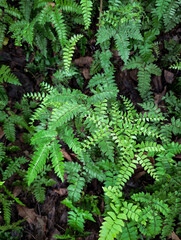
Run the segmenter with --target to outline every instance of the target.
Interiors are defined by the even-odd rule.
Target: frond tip
[[[85,25],[85,29],[88,29],[91,23],[91,15],[92,5],[93,5],[91,0],[81,0],[80,4],[81,4],[82,11]]]
[[[62,50],[64,51],[63,56],[64,64],[66,72],[70,71],[69,70],[69,69],[71,62],[74,51],[74,48],[76,44],[80,39],[81,38],[84,36],[80,34],[76,35],[75,35],[71,37],[71,38],[64,49]]]

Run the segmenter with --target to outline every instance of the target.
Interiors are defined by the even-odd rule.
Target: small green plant
[[[129,100],[122,96],[119,101],[116,100],[118,91],[114,83],[113,71],[112,66],[109,61],[105,67],[105,74],[97,74],[90,79],[89,86],[93,96],[89,97],[77,90],[62,89],[61,93],[54,88],[46,86],[46,92],[28,95],[35,99],[39,98],[42,102],[32,118],[32,125],[35,120],[40,121],[31,140],[32,144],[36,149],[27,173],[28,185],[32,184],[36,180],[46,163],[46,161],[51,161],[54,170],[63,182],[64,172],[68,173],[68,200],[71,206],[69,225],[77,230],[81,232],[83,228],[75,224],[80,215],[77,204],[82,198],[82,191],[92,179],[97,178],[103,185],[106,206],[104,223],[101,228],[100,235],[100,240],[119,238],[120,233],[128,234],[136,229],[134,236],[135,240],[140,238],[140,233],[149,237],[155,237],[162,232],[162,228],[166,219],[168,220],[170,212],[169,208],[169,204],[164,203],[159,197],[152,198],[151,195],[141,192],[130,196],[131,200],[127,201],[124,196],[124,187],[133,174],[138,165],[141,165],[144,169],[156,182],[160,182],[165,176],[167,169],[175,165],[175,161],[172,159],[181,149],[177,144],[171,143],[171,138],[164,129],[167,128],[173,131],[175,124],[165,124],[166,119],[159,109],[152,103],[145,103],[141,105],[145,110],[144,114],[137,112],[132,104]],[[80,162],[65,162],[62,154],[60,140],[64,142],[76,155]],[[157,162],[155,168],[150,161],[150,157],[155,158]],[[108,80],[102,84],[102,79]],[[171,155],[171,159],[166,157],[167,155]],[[151,204],[152,208],[147,206]]]
[[[52,1],[52,3],[45,1],[34,0],[29,1],[21,0],[18,1],[19,8],[13,7],[4,0],[0,4],[0,13],[2,17],[0,21],[1,30],[0,35],[0,48],[2,48],[3,42],[6,35],[7,28],[12,33],[11,37],[15,39],[15,44],[18,46],[22,46],[22,43],[28,43],[31,47],[36,48],[42,53],[41,61],[46,63],[47,57],[52,57],[53,53],[48,51],[48,45],[52,44],[51,45],[54,52],[55,53],[63,55],[64,64],[66,71],[68,71],[73,54],[74,46],[80,39],[83,35],[80,34],[76,35],[71,35],[71,29],[74,24],[79,24],[83,25],[85,29],[89,28],[91,21],[91,16],[92,12],[93,4],[91,0],[81,0],[79,5],[75,0],[67,1]],[[36,67],[31,65],[28,67]]]
[[[181,2],[177,0],[124,1],[116,0],[105,1],[100,8],[99,28],[96,35],[98,48],[94,55],[94,59],[90,70],[91,78],[88,83],[86,91],[69,88],[70,80],[76,81],[80,89],[84,90],[84,80],[80,72],[72,64],[75,45],[80,46],[79,54],[85,55],[85,46],[91,33],[86,32],[92,24],[92,15],[97,9],[98,1],[85,0],[77,1],[73,0],[69,1],[20,0],[16,2],[16,7],[12,7],[15,1],[8,2],[4,0],[0,1],[0,48],[2,48],[5,38],[11,36],[14,40],[15,45],[22,46],[28,49],[27,58],[35,56],[26,67],[26,71],[30,72],[36,79],[37,71],[48,77],[48,70],[53,71],[52,86],[43,82],[39,92],[26,94],[25,98],[14,106],[18,111],[17,116],[8,106],[8,97],[6,93],[6,84],[13,84],[20,85],[18,79],[11,73],[10,68],[4,65],[0,69],[0,119],[6,139],[13,143],[16,139],[16,126],[26,129],[26,142],[30,142],[34,152],[29,159],[22,157],[7,157],[6,151],[17,147],[6,147],[0,142],[1,183],[0,206],[4,225],[0,226],[0,236],[11,238],[11,230],[19,230],[21,221],[11,224],[11,207],[14,202],[24,204],[6,188],[6,181],[15,174],[19,176],[18,180],[14,181],[13,185],[21,185],[25,190],[33,194],[38,202],[43,203],[45,199],[46,187],[52,186],[55,182],[46,175],[52,170],[63,183],[66,177],[68,196],[62,202],[68,209],[67,227],[63,235],[56,236],[57,239],[73,239],[86,236],[90,233],[84,232],[87,221],[95,222],[97,215],[101,215],[104,219],[99,232],[99,240],[128,239],[166,239],[172,231],[181,234],[181,221],[180,180],[181,166],[175,159],[176,155],[181,153],[181,145],[173,140],[173,136],[181,136],[180,103],[179,99],[170,92],[165,98],[169,115],[162,112],[152,101],[151,82],[153,75],[162,76],[162,65],[169,66],[176,63],[176,68],[179,72],[180,46],[173,40],[164,42],[164,48],[167,52],[162,58],[159,66],[160,53],[158,37],[160,33],[168,32],[179,23],[181,15],[180,8]],[[142,112],[138,113],[132,102],[120,94],[115,79],[115,68],[112,61],[115,48],[117,50],[122,70],[137,69],[137,88],[144,103],[140,104]],[[137,168],[142,168],[146,176],[152,179],[152,184],[131,191],[125,192],[128,182],[134,180],[134,175]],[[95,178],[102,188],[102,196],[89,195],[86,191]],[[67,151],[74,154],[74,159],[66,162],[62,150],[62,145],[66,146]],[[99,209],[100,200],[104,203],[104,209]],[[28,171],[25,166],[29,160]]]

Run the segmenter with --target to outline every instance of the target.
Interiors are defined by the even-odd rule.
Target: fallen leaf
[[[4,132],[1,126],[0,128],[0,139],[4,136]]]
[[[140,171],[142,172],[138,172],[134,177],[135,181],[136,181],[144,175],[147,173],[144,171]]]
[[[79,66],[87,65],[90,66],[92,64],[93,58],[88,56],[86,57],[81,57],[77,59],[74,60],[74,63]]]
[[[38,216],[35,212],[33,208],[30,208],[32,209],[26,207],[26,206],[17,205],[18,214],[22,217],[25,218],[28,223],[32,224],[36,224],[36,220]]]
[[[61,150],[61,151],[63,155],[67,160],[72,161],[73,161],[71,157],[66,151],[63,147]]]
[[[85,68],[84,68],[82,72],[83,75],[86,80],[90,79],[91,75],[90,77],[90,73],[89,69]]]
[[[13,188],[13,193],[14,197],[17,197],[22,191],[22,187],[20,186],[15,186],[14,190]]]
[[[67,192],[67,188],[59,188],[58,190],[56,189],[53,191],[59,194],[61,196],[67,195],[68,191]]]
[[[163,96],[165,96],[166,92],[166,86],[165,86],[163,91],[161,93],[157,94],[155,94],[154,99],[154,104],[158,106],[161,101],[162,101]]]
[[[161,76],[154,76],[153,78],[153,82],[156,90],[157,92],[161,92],[163,88],[162,81],[161,80]]]
[[[171,235],[172,240],[180,240],[180,238],[174,233],[176,232],[172,232]]]
[[[164,74],[165,80],[166,82],[171,84],[174,80],[174,74],[172,72],[165,70],[164,69]]]

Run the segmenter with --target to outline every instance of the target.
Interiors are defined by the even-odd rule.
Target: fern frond
[[[6,82],[9,83],[16,85],[21,85],[21,84],[18,79],[15,75],[11,73],[11,70],[9,66],[3,65],[2,65],[0,69],[0,83]]]
[[[149,95],[150,90],[151,86],[150,87],[151,78],[151,74],[144,68],[143,68],[139,70],[138,73],[138,88],[140,95],[143,99],[149,99],[150,96]]]
[[[142,154],[144,153],[139,153],[138,155],[134,155],[136,156],[138,161],[144,169],[146,171],[154,178],[157,180],[158,180],[158,177],[156,172],[152,164],[148,158],[145,158],[148,156],[144,155]]]
[[[74,153],[79,155],[79,153],[80,155],[82,151],[81,147],[81,144],[78,138],[75,137],[75,133],[74,133],[73,129],[71,129],[65,128],[64,130],[63,137],[62,137],[64,141]]]
[[[70,199],[74,202],[77,202],[81,197],[81,193],[85,184],[85,178],[81,177],[80,174],[76,173],[71,173],[73,174],[68,176],[68,181],[70,184],[67,189],[68,191],[68,195]]]
[[[116,31],[114,28],[110,27],[101,27],[98,32],[97,35],[97,44],[101,44],[112,38],[114,35],[115,37]]]
[[[52,130],[51,131],[49,130],[42,130],[40,131],[35,134],[34,135],[31,139],[31,143],[34,145],[39,145],[41,146],[43,144],[49,144],[50,142],[55,140],[57,135],[57,132]]]
[[[63,162],[64,158],[60,148],[60,144],[58,144],[58,141],[53,141],[50,146],[50,154],[51,160],[54,170],[57,175],[61,180],[63,183],[64,179],[63,177],[64,175],[64,169]]]
[[[5,7],[4,12],[9,14],[9,15],[14,17],[18,19],[21,19],[22,18],[22,14],[21,13],[17,8],[8,6],[8,9],[6,9]]]
[[[69,12],[71,13],[82,14],[82,8],[73,0],[61,0],[60,7],[61,10],[69,13]]]
[[[61,126],[65,123],[69,121],[74,117],[81,113],[85,113],[83,112],[87,110],[86,109],[84,105],[81,105],[76,102],[68,102],[66,103],[57,109],[54,109],[52,113],[52,117],[50,121],[49,126],[53,129],[54,129]]]
[[[108,216],[104,218],[104,221],[102,226],[101,227],[100,236],[99,240],[114,240],[121,231],[122,233],[122,229],[124,226],[125,225],[124,220],[127,220],[127,218],[125,214],[121,213],[117,214],[113,212],[108,212],[107,214]]]
[[[9,178],[20,169],[22,163],[23,164],[27,162],[27,159],[23,157],[18,157],[20,158],[16,158],[14,162],[13,159],[3,173],[3,180],[5,180]]]
[[[63,15],[59,10],[59,9],[55,7],[53,12],[52,10],[50,13],[50,15],[51,19],[54,26],[58,35],[59,40],[62,47],[64,47],[66,43],[67,39],[67,33],[66,26],[64,22]]]
[[[32,1],[22,0],[20,0],[19,5],[20,3],[20,9],[26,21],[29,21],[30,19],[31,12],[33,3]]]
[[[126,183],[134,173],[134,169],[138,168],[137,167],[136,165],[137,161],[133,160],[133,161],[129,163],[125,161],[123,166],[120,168],[119,173],[117,176],[116,184],[121,188],[119,189],[122,189]]]
[[[5,153],[5,148],[3,143],[0,143],[0,161],[1,163],[4,158],[6,154]]]
[[[14,142],[16,138],[15,137],[15,126],[13,122],[12,123],[11,119],[9,119],[3,123],[3,129],[6,137],[9,141]]]
[[[86,219],[90,220],[95,222],[95,221],[92,216],[92,214],[88,211],[83,211],[85,210],[78,208],[80,207],[74,207],[72,202],[68,199],[65,199],[61,202],[64,204],[69,208],[72,210],[68,212],[68,221],[70,225],[73,229],[80,231],[78,232],[83,232],[84,228],[84,223]]]
[[[125,64],[126,64],[129,57],[130,50],[129,49],[129,43],[127,33],[124,31],[119,31],[121,32],[117,33],[114,37],[116,45],[116,47],[118,51],[119,52],[121,57]]]
[[[6,199],[2,197],[1,200],[1,201],[3,208],[4,219],[6,224],[8,225],[10,224],[11,216],[11,206],[12,202],[11,201]]]
[[[86,29],[88,29],[91,23],[91,13],[93,4],[91,0],[81,0],[80,3],[82,10],[84,20],[85,28]]]
[[[6,25],[0,22],[0,50],[2,48],[4,40],[6,28]]]
[[[32,158],[32,161],[29,166],[27,174],[28,185],[30,185],[36,177],[38,173],[40,173],[43,168],[44,164],[45,165],[47,157],[48,157],[49,151],[49,146],[47,144],[43,144],[45,145],[40,146],[38,150],[37,149]]]
[[[155,2],[157,14],[159,18],[160,20],[161,18],[166,11],[167,11],[169,4],[171,1],[172,0],[156,0],[156,4]]]
[[[126,240],[124,239],[130,240],[139,239],[137,228],[135,223],[133,222],[128,223],[130,222],[126,223],[125,222],[125,227],[123,229],[122,233],[119,234],[118,237],[119,240]]]
[[[35,197],[38,202],[43,203],[45,199],[45,188],[46,187],[42,186],[42,183],[40,179],[36,180],[35,179],[32,185],[33,190],[32,191]]]
[[[74,48],[76,44],[80,39],[81,38],[84,36],[80,34],[79,35],[75,35],[71,37],[71,38],[66,44],[66,45],[63,50],[63,59],[64,63],[65,71],[68,72],[71,62],[74,51]]]

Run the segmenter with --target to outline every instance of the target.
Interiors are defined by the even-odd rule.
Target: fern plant
[[[0,232],[3,232],[8,230],[17,228],[21,229],[22,228],[18,226],[22,221],[22,220],[15,223],[11,224],[11,207],[14,201],[15,202],[19,204],[24,206],[24,204],[18,199],[20,198],[14,197],[14,196],[5,186],[1,186],[1,187],[4,191],[4,193],[1,193],[0,196],[0,206],[3,211],[3,213],[4,225],[1,225],[0,228]]]
[[[158,67],[156,62],[159,56],[159,50],[158,43],[155,41],[158,34],[162,31],[168,31],[175,27],[175,25],[179,23],[181,15],[179,10],[180,5],[180,1],[175,0],[171,1],[154,0],[140,4],[140,3],[133,1],[125,1],[124,3],[120,1],[109,1],[108,10],[105,10],[101,16],[100,27],[97,36],[97,44],[100,44],[103,52],[106,49],[113,48],[111,45],[111,39],[114,39],[115,43],[115,47],[119,54],[125,65],[122,69],[138,69],[137,80],[138,78],[138,90],[143,100],[147,101],[152,99],[151,92],[151,74],[161,76],[161,69]],[[176,59],[180,53],[178,46],[172,51],[176,51]],[[168,62],[167,53],[163,58],[163,63]],[[132,49],[135,54],[130,58],[129,56]],[[174,58],[175,54],[169,55]],[[176,18],[172,16],[176,13]]]
[[[3,16],[1,22],[0,48],[1,48],[5,37],[7,27],[9,27],[9,32],[13,33],[11,37],[15,39],[15,45],[21,46],[23,42],[26,42],[34,48],[38,48],[42,54],[42,59],[46,58],[53,53],[49,50],[48,52],[48,47],[49,41],[52,46],[53,51],[62,55],[62,49],[63,51],[64,61],[65,65],[65,69],[68,70],[73,54],[73,48],[82,35],[71,35],[71,29],[73,24],[80,24],[85,26],[85,30],[89,28],[91,22],[91,18],[92,8],[93,4],[91,0],[82,0],[78,5],[74,0],[68,1],[53,1],[51,5],[48,1],[30,0],[32,1],[18,0],[19,8],[15,8],[10,5],[3,0],[0,4],[1,15]],[[69,13],[73,16],[71,18]]]
[[[174,162],[166,158],[164,163],[160,162],[159,156],[166,154],[171,154],[170,144],[171,140],[163,131],[163,126],[171,126],[165,123],[166,119],[159,109],[153,104],[148,103],[143,106],[145,110],[144,114],[137,112],[132,103],[122,95],[118,101],[117,96],[118,91],[114,81],[114,69],[109,59],[112,56],[107,51],[101,55],[100,60],[102,66],[106,58],[107,63],[105,66],[104,73],[93,76],[88,85],[92,93],[90,97],[77,90],[73,90],[62,88],[60,93],[57,89],[47,86],[44,92],[30,95],[31,98],[41,100],[40,106],[36,111],[32,119],[32,126],[35,120],[41,121],[39,125],[34,127],[35,131],[31,141],[35,151],[27,173],[28,185],[32,184],[41,172],[46,163],[51,162],[54,170],[62,181],[64,181],[64,173],[68,173],[68,201],[71,201],[74,210],[78,201],[81,201],[82,191],[92,179],[97,178],[104,186],[106,209],[104,214],[105,219],[100,232],[100,239],[110,239],[119,238],[122,230],[124,235],[130,233],[126,230],[129,225],[131,230],[136,228],[135,239],[139,239],[140,233],[149,237],[154,237],[160,234],[165,220],[169,218],[169,205],[164,203],[159,197],[152,198],[149,194],[140,193],[131,196],[131,201],[126,200],[124,196],[124,188],[129,179],[132,177],[138,165],[142,166],[144,170],[148,174],[157,182],[161,181],[166,167],[170,167]],[[70,161],[65,162],[61,149],[62,140],[75,155],[79,162]],[[77,220],[75,212],[70,214],[70,224]],[[150,157],[157,159],[158,163],[155,167],[150,161]],[[174,150],[172,157],[181,150],[179,146],[179,150]],[[148,203],[155,205],[151,210],[148,206]],[[75,224],[81,232],[83,228]],[[103,83],[102,79],[107,79]],[[172,148],[176,149],[175,144]]]
[[[16,115],[7,107],[6,107],[8,103],[8,98],[4,85],[8,83],[16,85],[21,85],[17,77],[11,73],[10,67],[3,65],[2,66],[0,69],[0,110],[1,108],[0,117],[0,122],[3,123],[3,130],[7,139],[12,142],[16,141],[15,140],[15,126],[16,124],[22,127],[23,127],[29,131],[31,131],[31,130],[27,123],[23,117],[23,116]]]

